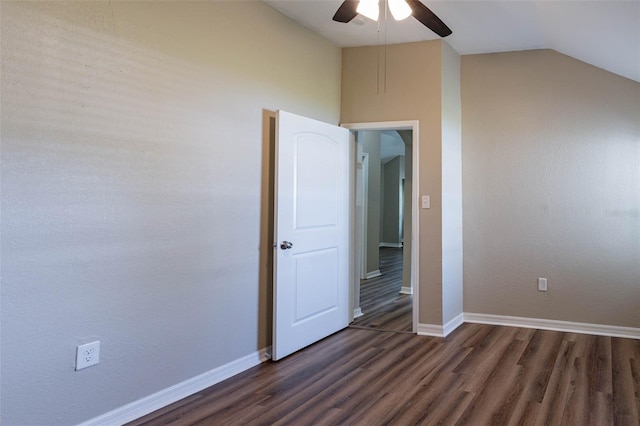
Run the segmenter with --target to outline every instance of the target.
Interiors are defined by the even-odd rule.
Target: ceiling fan
[[[411,15],[432,31],[441,37],[445,37],[451,34],[452,32],[443,21],[438,18],[430,9],[418,0],[389,0],[389,9],[396,20],[401,20]],[[338,9],[332,19],[338,22],[347,23],[360,14],[377,21],[379,12],[378,0],[345,0]]]

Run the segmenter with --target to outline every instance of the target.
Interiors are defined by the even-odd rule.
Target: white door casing
[[[420,310],[419,305],[420,298],[419,291],[419,270],[418,265],[420,257],[419,251],[420,247],[418,243],[420,234],[419,207],[419,196],[420,192],[419,179],[420,175],[419,152],[419,121],[415,120],[408,121],[373,122],[351,123],[342,123],[341,126],[353,131],[370,130],[412,130],[412,144],[411,148],[412,162],[412,186],[411,190],[412,194],[411,223],[411,239],[409,243],[411,248],[411,287],[413,295],[413,321],[412,332],[418,333],[419,315]],[[403,242],[406,246],[407,241]]]
[[[350,199],[349,130],[279,110],[276,117],[276,144],[274,292],[272,359],[278,360],[298,350],[348,326],[349,316]]]

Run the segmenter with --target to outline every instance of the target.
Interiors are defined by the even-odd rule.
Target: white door
[[[272,359],[278,360],[347,326],[349,319],[349,130],[282,111],[278,111],[277,118],[275,219],[274,288],[274,315]]]

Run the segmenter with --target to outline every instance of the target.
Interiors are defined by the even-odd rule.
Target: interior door
[[[278,360],[347,326],[349,319],[349,130],[283,111],[278,111],[276,121],[276,169],[274,269],[274,294],[272,360]]]

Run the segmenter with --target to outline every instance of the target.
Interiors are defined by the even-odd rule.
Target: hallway
[[[364,315],[354,320],[350,327],[402,332],[412,332],[412,295],[399,294],[402,286],[402,248],[380,247],[380,260],[379,260],[381,276],[366,280],[361,280],[360,295],[360,306]]]

